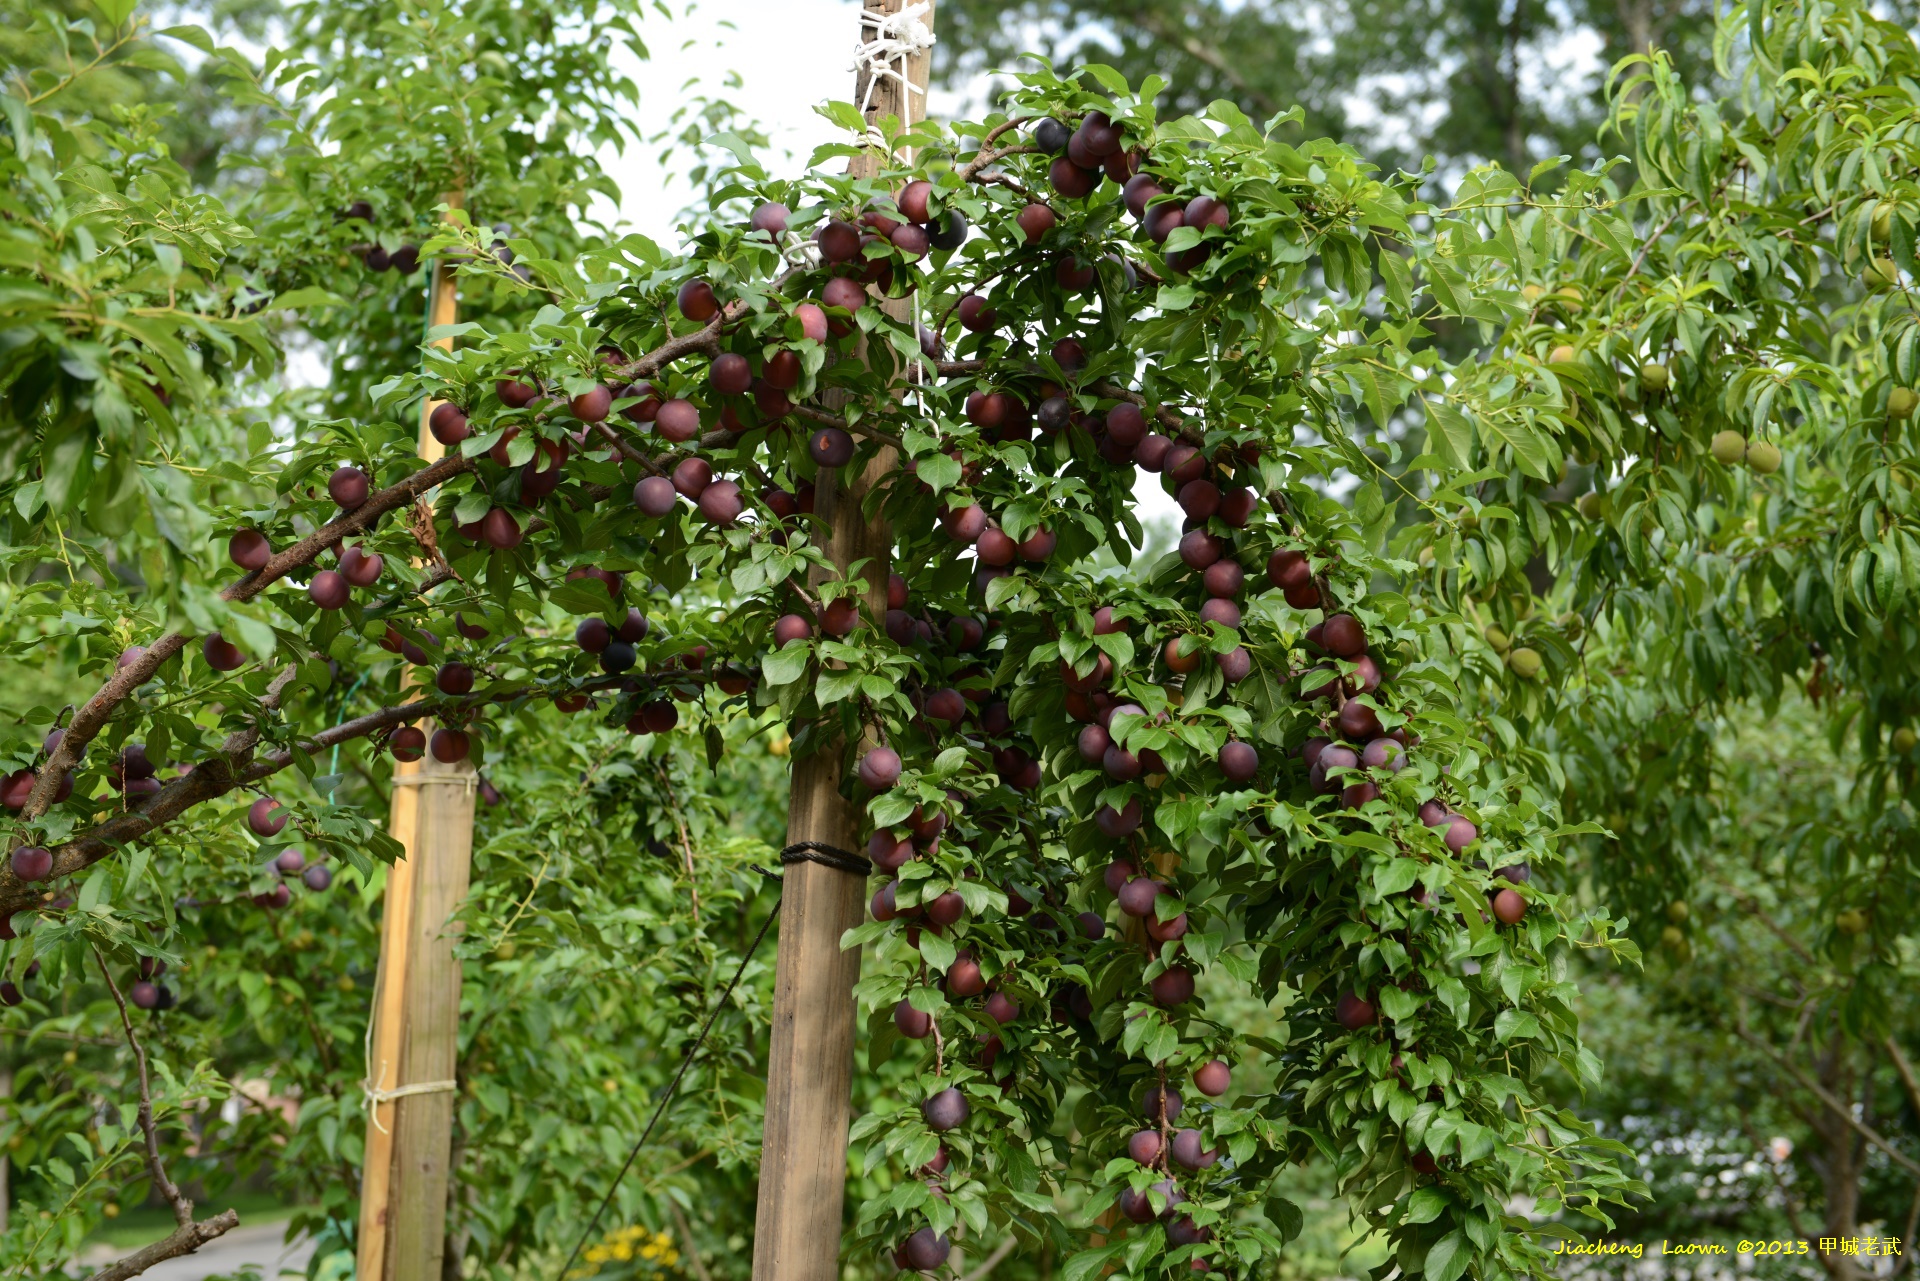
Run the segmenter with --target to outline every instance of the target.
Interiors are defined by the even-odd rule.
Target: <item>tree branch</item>
[[[473,469],[473,460],[452,454],[416,472],[398,484],[370,496],[360,507],[339,517],[271,558],[266,566],[222,590],[219,598],[230,603],[245,602],[352,534],[361,532],[386,513],[411,504],[420,494],[455,476]],[[176,631],[157,639],[138,659],[119,669],[75,714],[58,746],[39,770],[36,781],[20,817],[28,822],[42,815],[51,804],[63,775],[76,764],[88,745],[106,725],[116,707],[155,674],[161,665],[183,649],[189,637]]]
[[[294,762],[293,749],[276,750],[252,761],[241,760],[259,740],[258,726],[231,734],[221,753],[194,766],[188,773],[166,785],[138,808],[125,811],[52,849],[54,864],[49,879],[72,875],[154,831],[196,805],[275,774]],[[495,693],[416,701],[391,706],[327,728],[302,741],[300,749],[312,755],[335,746],[422,718],[435,718],[528,697],[544,697],[546,692],[535,686],[520,686]],[[668,671],[600,678],[581,687],[579,692],[680,683],[707,683],[717,678],[718,672]],[[41,904],[40,882],[22,883],[7,865],[0,864],[0,919]],[[284,671],[275,678],[281,689],[292,676]],[[277,706],[278,688],[269,688]]]
[[[1830,1113],[1846,1123],[1871,1145],[1878,1148],[1892,1160],[1913,1175],[1920,1176],[1920,1164],[1902,1153],[1871,1127],[1854,1118],[1852,1110],[1774,1049],[1748,1030],[1743,1016],[1735,1027],[1737,1035],[1771,1059],[1818,1099]]]
[[[104,956],[94,947],[93,954],[120,1015],[126,1038],[136,1057],[139,1080],[138,1122],[145,1140],[146,1161],[153,1184],[171,1205],[177,1227],[168,1237],[147,1246],[94,1274],[88,1281],[116,1281],[137,1276],[156,1263],[197,1251],[199,1246],[226,1233],[238,1224],[237,1212],[230,1208],[198,1224],[193,1219],[193,1202],[184,1196],[166,1173],[161,1156],[153,1113],[147,1057],[132,1025],[128,1009]]]
[[[977,1268],[967,1274],[965,1281],[982,1281],[991,1273],[993,1269],[1011,1253],[1018,1243],[1015,1236],[1010,1232],[981,1263]]]

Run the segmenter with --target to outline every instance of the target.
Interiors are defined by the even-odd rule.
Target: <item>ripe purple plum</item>
[[[284,829],[290,816],[288,811],[273,797],[261,797],[253,802],[247,813],[247,822],[250,829],[257,837],[272,838]]]
[[[364,504],[369,495],[371,482],[366,473],[349,465],[337,469],[329,476],[328,491],[333,501],[344,510],[354,510]]]
[[[1150,990],[1153,1001],[1164,1008],[1169,1008],[1183,1004],[1192,999],[1195,989],[1195,979],[1191,972],[1181,966],[1171,966],[1150,982]]]
[[[430,740],[429,749],[435,760],[445,764],[451,764],[468,758],[471,748],[470,738],[464,731],[444,728],[435,731]]]
[[[937,1132],[946,1132],[957,1128],[965,1123],[970,1114],[970,1106],[965,1097],[957,1088],[947,1087],[930,1096],[922,1105],[922,1113],[929,1127]]]
[[[13,875],[21,881],[30,883],[49,879],[52,873],[53,859],[51,852],[43,847],[28,845],[16,848],[11,855],[10,864]]]
[[[271,558],[272,549],[265,535],[256,529],[243,529],[234,533],[229,540],[228,553],[231,561],[238,567],[251,573],[264,568]]]
[[[676,506],[677,494],[673,483],[670,479],[660,476],[650,476],[642,479],[635,486],[633,493],[634,505],[645,515],[651,517],[664,516]]]
[[[881,746],[870,749],[861,757],[856,771],[861,783],[871,790],[880,791],[893,787],[899,780],[902,770],[902,762],[899,754],[889,747]]]
[[[1188,1128],[1175,1132],[1169,1147],[1170,1155],[1176,1163],[1190,1170],[1201,1170],[1210,1168],[1218,1161],[1219,1151],[1206,1148],[1203,1136],[1197,1129]]]
[[[1377,1022],[1377,1012],[1372,1004],[1350,991],[1341,994],[1336,1003],[1335,1017],[1342,1027],[1350,1031],[1357,1031]]]
[[[810,456],[821,467],[836,468],[844,465],[852,459],[855,447],[851,435],[838,427],[825,426],[818,429],[810,435],[808,447]]]
[[[1236,782],[1248,782],[1258,773],[1259,761],[1257,750],[1249,744],[1235,740],[1224,745],[1219,754],[1219,763],[1223,774],[1230,780]]]
[[[709,283],[699,278],[692,278],[682,283],[677,294],[677,306],[684,318],[700,323],[706,323],[719,314],[720,306],[716,294]]]
[[[1222,1097],[1231,1086],[1231,1070],[1228,1064],[1215,1058],[1195,1070],[1193,1077],[1196,1087],[1203,1093],[1211,1097]]]
[[[1157,1123],[1161,1121],[1172,1122],[1178,1118],[1183,1102],[1178,1091],[1170,1087],[1156,1085],[1149,1088],[1142,1096],[1140,1103],[1140,1113],[1146,1120]]]
[[[893,1014],[894,1023],[902,1035],[915,1040],[924,1039],[932,1033],[933,1019],[931,1015],[915,1008],[908,1000],[903,998],[896,1004]]]

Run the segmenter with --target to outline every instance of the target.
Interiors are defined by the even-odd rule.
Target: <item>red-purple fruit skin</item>
[[[934,1233],[932,1227],[923,1227],[909,1236],[901,1248],[902,1255],[909,1267],[920,1272],[932,1272],[942,1267],[950,1255],[951,1243],[947,1236]]]
[[[249,827],[255,835],[265,838],[274,837],[285,827],[289,817],[288,812],[275,800],[269,797],[263,797],[254,801],[248,811],[247,819]]]
[[[1192,999],[1195,989],[1194,977],[1191,972],[1181,967],[1175,966],[1168,969],[1154,979],[1150,985],[1151,994],[1156,1004],[1168,1008],[1182,1004]]]
[[[922,1112],[930,1128],[938,1132],[946,1132],[963,1125],[970,1115],[970,1105],[957,1088],[948,1087],[931,1096],[922,1104]]]
[[[923,1039],[930,1035],[933,1024],[932,1016],[916,1008],[907,1000],[903,998],[896,1006],[893,1015],[894,1022],[901,1034],[911,1039]]]
[[[1152,1166],[1159,1160],[1163,1145],[1161,1135],[1155,1130],[1140,1130],[1130,1137],[1128,1144],[1129,1157],[1143,1166]]]
[[[1174,1161],[1187,1169],[1198,1170],[1210,1168],[1218,1161],[1219,1152],[1206,1148],[1202,1134],[1197,1129],[1182,1129],[1175,1134],[1170,1145],[1170,1153]]]
[[[1231,1085],[1231,1070],[1228,1064],[1215,1058],[1194,1071],[1194,1080],[1196,1087],[1203,1093],[1211,1097],[1219,1097],[1225,1094]]]
[[[272,555],[271,547],[265,535],[258,530],[244,529],[234,533],[229,542],[229,557],[236,566],[250,572],[257,571],[265,567]]]
[[[1161,891],[1159,883],[1149,878],[1138,878],[1125,883],[1117,893],[1118,902],[1122,912],[1141,919],[1153,913],[1155,901]]]

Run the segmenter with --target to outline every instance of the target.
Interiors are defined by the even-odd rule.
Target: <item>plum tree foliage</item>
[[[315,1056],[279,1078],[303,1102],[287,1150],[315,1173],[332,1244],[351,1229],[370,904],[398,847],[380,831],[381,755],[473,760],[493,788],[465,919],[469,1003],[457,1254],[493,1271],[568,1244],[640,1109],[620,1082],[660,1083],[759,888],[701,777],[744,770],[763,819],[778,778],[754,736],[778,735],[783,757],[836,754],[876,868],[858,997],[869,1017],[851,1253],[872,1267],[938,1268],[955,1244],[1007,1237],[1078,1276],[1266,1271],[1301,1225],[1275,1178],[1315,1158],[1401,1270],[1437,1281],[1545,1272],[1555,1236],[1603,1229],[1639,1187],[1563,1093],[1601,1081],[1575,1012],[1580,957],[1637,961],[1628,925],[1569,874],[1609,848],[1571,781],[1613,770],[1608,681],[1643,681],[1675,705],[1775,699],[1812,644],[1852,697],[1885,796],[1912,784],[1913,681],[1911,440],[1913,211],[1897,120],[1915,49],[1859,6],[1757,5],[1722,26],[1723,57],[1747,60],[1740,103],[1694,103],[1661,58],[1624,69],[1609,134],[1633,155],[1562,179],[1476,169],[1446,199],[1329,141],[1291,145],[1229,104],[1162,120],[1159,79],[1033,66],[986,119],[903,126],[829,104],[848,136],[784,179],[731,135],[706,214],[673,246],[582,221],[607,179],[581,152],[618,137],[633,88],[610,69],[609,46],[637,42],[630,10],[359,4],[296,10],[310,44],[253,67],[193,29],[65,28],[109,64],[186,40],[224,63],[235,100],[278,119],[286,142],[256,192],[226,202],[191,188],[137,108],[108,120],[62,115],[57,78],[10,95],[4,436],[8,652],[84,683],[76,709],[30,708],[4,731],[8,1001],[44,1031],[86,1004],[95,967],[137,971],[180,1064],[221,1036],[187,1030],[159,965],[194,975],[246,935],[267,972],[230,976],[244,1002],[197,1013]],[[130,1167],[126,1124],[34,1152],[52,1227],[6,1251],[47,1258]],[[1187,514],[1176,549],[1145,559],[1134,494],[1147,471]],[[844,502],[886,533],[884,557],[836,560],[826,517]],[[714,1052],[709,1098],[750,1121],[752,1060]],[[426,330],[419,268],[438,263],[459,282],[460,324]],[[751,1149],[731,1121],[706,1123],[715,1181],[751,1179]],[[324,391],[275,390],[290,346],[328,353]],[[594,1037],[611,1004],[661,1052],[638,1062]],[[547,1118],[520,1095],[553,1044],[569,1049]],[[1271,1036],[1220,1017],[1228,991],[1275,1012]],[[162,1093],[175,1110],[218,1088],[183,1068]],[[1867,916],[1851,934],[1888,947],[1899,924]]]

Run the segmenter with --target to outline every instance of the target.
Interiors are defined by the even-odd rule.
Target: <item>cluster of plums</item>
[[[1038,122],[1031,133],[1034,144],[1043,152],[1058,157],[1049,165],[1049,183],[1055,192],[1066,199],[1082,199],[1093,194],[1105,176],[1120,185],[1122,200],[1150,239],[1163,245],[1177,228],[1188,227],[1200,232],[1203,238],[1193,245],[1166,255],[1167,265],[1176,272],[1189,273],[1210,257],[1218,241],[1204,237],[1210,228],[1224,232],[1231,222],[1227,205],[1212,195],[1199,193],[1184,197],[1166,192],[1154,175],[1140,169],[1144,153],[1127,146],[1122,131],[1105,112],[1089,111],[1070,132],[1062,122],[1048,117]]]
[[[332,873],[325,865],[317,862],[310,864],[298,849],[287,849],[276,855],[273,869],[283,876],[299,876],[306,887],[314,891],[324,891],[331,886]],[[262,796],[251,804],[247,813],[247,825],[254,835],[264,840],[274,839],[285,829],[290,814],[280,802],[269,796]],[[270,890],[254,896],[254,901],[262,906],[277,907],[286,906],[290,892],[283,882]]]
[[[124,795],[130,804],[141,802],[159,792],[163,785],[157,775],[157,768],[147,755],[144,744],[135,742],[125,745],[107,771],[108,785]],[[25,883],[49,879],[52,872],[53,859],[50,851],[38,845],[24,845],[11,852],[10,863],[14,875]],[[36,778],[35,770],[28,768],[11,772],[0,784],[0,800],[9,810],[24,809]],[[58,804],[68,799],[74,791],[73,770],[66,770],[50,803]],[[43,739],[43,754],[50,758],[65,736],[65,729],[55,728]],[[122,666],[131,660],[123,653],[120,662]]]
[[[153,777],[155,771],[145,759],[144,751],[137,743],[131,750],[138,749],[131,763],[124,759],[110,780],[117,789],[125,791],[130,798],[139,799],[159,790],[159,784]],[[0,780],[0,806],[16,811],[25,808],[38,774],[33,768],[23,768],[10,773]],[[52,803],[59,804],[72,796],[75,784],[73,770],[67,769],[61,776]],[[50,758],[64,738],[66,730],[56,727],[43,740],[43,756]]]
[[[138,963],[138,978],[128,987],[127,998],[135,1007],[149,1011],[163,1011],[173,1008],[176,1003],[175,993],[167,986],[159,981],[167,969],[166,962],[143,956]]]

